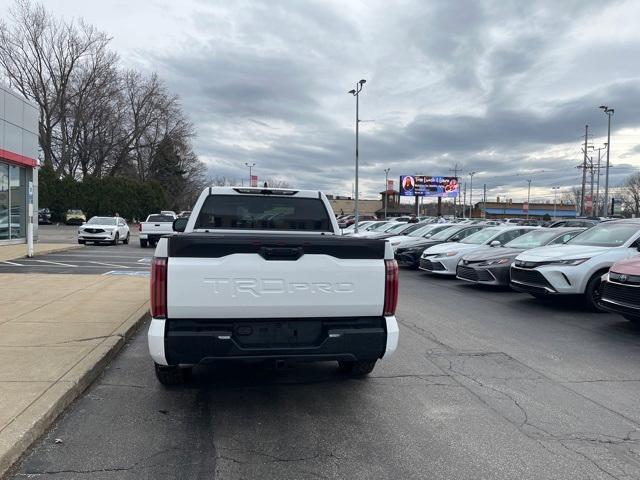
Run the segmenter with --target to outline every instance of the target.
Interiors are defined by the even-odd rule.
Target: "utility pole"
[[[469,173],[470,179],[470,214],[469,218],[473,218],[473,208],[474,210],[473,201],[473,177],[477,172],[474,171]]]
[[[354,233],[358,233],[359,217],[359,184],[358,180],[359,176],[359,125],[360,121],[359,116],[359,94],[362,90],[366,80],[362,79],[356,85],[356,89],[351,90],[348,92],[356,97],[356,126],[355,131],[356,135],[355,150],[355,212]]]
[[[249,184],[250,188],[252,185],[252,181],[251,183],[252,177],[252,168],[257,164],[253,163],[249,163],[245,162],[245,167],[246,165],[249,169]]]
[[[466,182],[464,182],[463,191],[463,219],[466,218]]]
[[[586,183],[587,156],[588,129],[588,125],[585,125],[585,132],[583,154],[584,154],[583,159],[583,163],[582,170],[583,168],[582,176],[581,199],[580,211],[580,215],[583,216],[584,214],[585,189]]]
[[[529,219],[530,201],[530,194],[532,178],[527,180],[528,184],[528,188],[527,203],[527,212],[526,217],[527,221]]]
[[[386,168],[385,170],[384,168],[385,176],[385,187],[384,192],[385,190],[384,203],[384,219],[387,220],[387,213],[388,193],[388,174],[390,170],[390,168]]]
[[[594,173],[595,175],[594,169],[593,156],[589,158],[590,172],[590,187],[591,209],[591,216],[595,216],[593,215],[594,209]]]
[[[454,173],[454,177],[458,178],[458,172],[461,170],[456,163],[453,169],[449,169],[449,171]],[[459,203],[459,199],[458,197],[454,197],[454,217],[457,217],[457,213],[456,202]]]
[[[609,179],[610,157],[610,148],[611,118],[614,113],[614,109],[603,105],[598,108],[603,109],[604,113],[608,116],[608,122],[607,145],[607,154],[605,174],[605,190],[604,199],[605,211],[608,217],[609,207],[609,202],[608,198],[609,190]]]
[[[482,214],[483,219],[486,219],[486,204],[487,200],[486,199],[486,184],[484,184],[483,187],[483,216]]]
[[[558,191],[560,187],[558,186],[557,186],[552,187],[552,188],[554,192],[554,220],[556,220],[556,216],[557,196],[557,191]]]

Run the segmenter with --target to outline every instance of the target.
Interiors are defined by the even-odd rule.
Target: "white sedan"
[[[84,244],[89,242],[98,243],[110,243],[116,246],[121,240],[123,244],[128,244],[130,237],[130,230],[125,220],[120,217],[105,217],[95,216],[78,228],[78,244]]]
[[[485,228],[465,238],[459,242],[449,242],[433,246],[425,250],[420,259],[420,268],[421,270],[442,275],[456,275],[457,265],[463,255],[480,249],[500,246],[538,227],[524,227],[491,227]]]

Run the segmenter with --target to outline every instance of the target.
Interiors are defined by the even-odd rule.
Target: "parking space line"
[[[108,266],[114,267],[127,269],[132,267],[130,267],[122,265],[109,263],[93,261],[89,261],[88,263],[99,265]]]
[[[9,261],[3,261],[0,263],[2,263],[15,266],[25,266],[24,264],[16,263]]]
[[[62,266],[76,268],[79,266],[75,265],[63,263],[45,260],[31,259],[27,259],[30,261],[38,262],[43,263],[50,264],[58,266]]]

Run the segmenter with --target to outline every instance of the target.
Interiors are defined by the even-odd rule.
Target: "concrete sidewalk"
[[[105,365],[123,345],[126,339],[146,316],[148,311],[149,279],[117,276],[34,274],[0,274],[1,293],[0,298],[0,477],[51,424],[62,411],[98,376]]]
[[[15,259],[26,257],[27,253],[27,248],[26,244],[18,244],[14,245],[0,245],[0,261],[9,261]],[[38,254],[42,254],[55,252],[74,249],[83,248],[83,245],[75,244],[53,243],[34,243],[34,255]]]

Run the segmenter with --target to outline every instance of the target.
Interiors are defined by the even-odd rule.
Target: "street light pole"
[[[604,146],[597,149],[598,151],[597,178],[596,185],[596,207],[595,216],[600,216],[601,211],[600,210],[600,202],[599,198],[600,186],[600,182],[601,160],[601,150],[608,147],[606,142]]]
[[[470,213],[469,218],[473,218],[473,177],[477,172],[474,171],[469,173],[470,177],[470,193],[469,191],[470,199]]]
[[[387,220],[387,213],[388,193],[388,174],[390,170],[390,168],[386,168],[385,170],[384,168],[385,176],[385,186],[384,193],[385,191],[384,202],[384,219]]]
[[[532,179],[528,179],[527,182],[528,182],[528,186],[527,205],[527,213],[526,217],[527,221],[529,219],[530,201],[530,192]]]
[[[356,89],[351,90],[348,92],[356,97],[356,135],[355,158],[355,212],[354,233],[358,233],[359,217],[359,141],[359,94],[362,90],[366,80],[362,79],[356,84]]]
[[[249,185],[251,188],[252,184],[251,182],[252,178],[252,168],[257,164],[253,163],[249,163],[245,162],[245,167],[246,165],[249,169]]]
[[[605,211],[608,217],[609,205],[608,195],[609,193],[609,179],[610,157],[610,144],[611,122],[611,118],[614,113],[614,109],[609,107],[605,105],[598,107],[603,110],[608,117],[607,149],[607,155],[605,172],[605,191],[604,198]]]
[[[557,217],[556,215],[557,197],[557,191],[558,191],[560,187],[556,186],[552,187],[552,188],[554,192],[554,221],[555,221]]]

